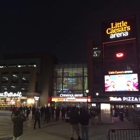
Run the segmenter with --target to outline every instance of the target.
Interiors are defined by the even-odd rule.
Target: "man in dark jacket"
[[[36,129],[35,126],[36,128],[36,124],[38,121],[38,125],[40,129],[40,114],[39,109],[37,109],[34,114],[35,120],[34,125],[34,129]]]
[[[70,114],[70,119],[71,133],[71,140],[74,140],[73,136],[74,132],[75,130],[78,137],[78,140],[81,140],[80,136],[78,122],[79,124],[79,115],[75,107],[73,107],[72,110],[71,109],[69,116]]]
[[[81,126],[82,137],[82,140],[89,140],[88,131],[89,133],[89,125],[88,127],[89,123],[90,115],[88,113],[86,109],[82,109],[80,116],[80,120],[79,118]]]
[[[44,119],[44,123],[46,123],[46,120],[48,124],[50,120],[50,108],[48,106],[44,108],[45,118]]]
[[[12,117],[12,122],[14,123],[13,134],[13,140],[17,140],[21,138],[20,137],[23,133],[23,122],[27,121],[26,120],[26,118],[23,114],[22,115],[18,109],[14,114],[16,116]]]

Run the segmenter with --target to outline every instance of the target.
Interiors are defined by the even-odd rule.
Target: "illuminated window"
[[[27,73],[23,73],[22,77],[22,81],[29,81],[30,75],[30,73],[28,71]]]
[[[22,81],[21,90],[22,91],[28,91],[29,83],[28,82],[24,83]]]
[[[11,91],[17,91],[18,89],[18,84],[16,83],[12,83],[11,86]]]
[[[8,82],[9,77],[9,73],[3,73],[2,76],[2,82]]]
[[[19,64],[18,66],[19,68],[22,67],[26,67],[26,64]]]
[[[62,88],[62,78],[57,78],[56,81],[57,90],[61,90]]]
[[[62,77],[62,69],[54,69],[54,74],[53,72],[54,76],[55,77]]]
[[[28,64],[28,67],[37,67],[36,64]]]
[[[93,52],[93,57],[101,57],[101,50],[96,50],[94,51]]]
[[[14,82],[18,81],[19,77],[19,74],[17,73],[13,73],[12,76],[12,81],[16,81]]]
[[[6,68],[6,65],[0,65],[0,68]]]
[[[1,86],[1,92],[7,91],[8,89],[8,84],[6,83],[2,83]]]
[[[16,67],[16,64],[10,64],[12,65],[8,65],[8,67]]]

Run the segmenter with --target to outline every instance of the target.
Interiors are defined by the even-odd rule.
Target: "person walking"
[[[13,133],[13,140],[20,140],[20,138],[23,133],[23,122],[27,121],[26,120],[26,118],[23,113],[22,115],[21,113],[18,109],[14,114],[14,115],[15,116],[11,117],[13,124],[14,122]]]
[[[71,140],[74,140],[73,136],[74,134],[74,130],[76,132],[78,139],[79,140],[81,140],[79,130],[79,124],[78,126],[79,120],[79,115],[76,109],[76,107],[73,107],[71,110],[69,115],[70,119],[71,135]]]
[[[35,121],[34,124],[34,129],[36,129],[36,123],[38,122],[39,129],[40,127],[41,129],[40,124],[40,114],[39,109],[37,109],[34,114]]]
[[[47,105],[47,107],[45,107],[44,112],[45,114],[44,123],[46,123],[46,120],[48,124],[50,120],[50,109]]]
[[[40,109],[41,115],[41,119],[43,117],[44,113],[44,107],[42,105]]]
[[[88,127],[89,123],[90,116],[85,108],[83,109],[82,110],[80,116],[80,120],[79,118],[81,126],[82,140],[89,140],[89,133],[88,135],[89,131],[89,125]]]
[[[28,120],[29,113],[30,115],[30,109],[31,108],[27,107],[26,112],[26,117]]]
[[[33,106],[32,109],[32,120],[34,118],[34,114],[36,110],[35,106]]]
[[[65,112],[66,112],[64,107],[62,107],[61,112],[62,117],[62,121],[66,120],[65,119]]]
[[[12,111],[11,116],[12,117],[16,111],[16,107],[14,105],[11,110]]]
[[[96,118],[95,110],[94,109],[90,109],[90,111],[91,123],[92,124],[94,125],[95,123],[95,116]]]

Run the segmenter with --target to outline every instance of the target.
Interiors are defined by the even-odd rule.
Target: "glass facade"
[[[88,85],[87,78],[88,74],[87,73],[87,65],[85,64],[68,64],[70,65],[63,64],[65,65],[60,64],[62,65],[56,65],[54,70],[53,81],[53,96],[60,96],[60,94],[84,94],[85,96],[85,90],[88,89]]]

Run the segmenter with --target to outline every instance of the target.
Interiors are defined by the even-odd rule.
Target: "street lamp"
[[[98,99],[99,93],[96,93],[97,101],[98,103]]]
[[[97,98],[99,95],[99,93],[96,93]]]
[[[99,119],[100,121],[100,117],[99,114],[100,112],[99,111],[100,107],[99,109],[98,99],[99,93],[96,93],[97,101],[97,110]]]
[[[86,90],[87,102],[87,111],[88,109],[88,96],[89,90]]]

